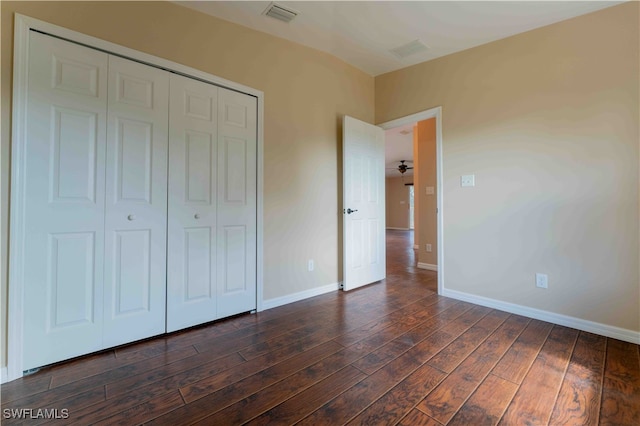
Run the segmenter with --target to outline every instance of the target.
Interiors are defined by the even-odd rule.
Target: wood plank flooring
[[[525,425],[640,425],[640,350],[636,345],[438,296],[435,272],[416,269],[411,232],[388,231],[388,276],[385,281],[346,293],[334,292],[252,315],[248,314],[58,364],[2,386],[3,424],[160,425],[294,425]],[[5,418],[21,409],[31,409],[27,419]],[[37,409],[56,410],[47,413],[69,418],[50,419]]]

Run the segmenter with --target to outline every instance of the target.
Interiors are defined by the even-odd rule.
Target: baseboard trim
[[[8,371],[6,366],[0,368],[0,383],[3,384],[7,382],[8,376]]]
[[[418,261],[417,266],[420,269],[422,269],[434,271],[438,271],[438,265],[431,264],[419,262]]]
[[[391,230],[401,230],[406,231],[410,230],[409,228],[395,227],[386,227],[386,229]]]
[[[415,244],[414,244],[413,248],[414,250],[418,250],[419,249],[419,245]]]
[[[311,289],[271,299],[264,300],[262,304],[262,310],[265,310],[281,306],[306,299],[312,297],[339,290],[340,286],[340,283],[335,283]]]
[[[485,297],[448,289],[444,288],[441,296],[444,296],[471,303],[519,315],[596,334],[636,344],[640,344],[640,332],[599,323],[565,315],[551,312]]]

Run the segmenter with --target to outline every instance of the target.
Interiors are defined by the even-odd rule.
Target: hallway
[[[386,230],[387,256],[387,278],[385,281],[392,282],[400,280],[412,284],[418,285],[434,292],[437,292],[437,272],[417,268],[416,252],[413,248],[414,242],[414,231],[394,230]]]

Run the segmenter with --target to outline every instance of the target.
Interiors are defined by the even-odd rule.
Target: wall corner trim
[[[584,331],[636,344],[640,344],[640,332],[591,321],[565,315],[528,307],[512,303],[445,288],[441,296],[443,296],[503,311],[543,321]]]
[[[438,271],[438,265],[431,264],[420,262],[418,262],[417,265],[418,268],[421,269],[429,270],[434,271]],[[416,248],[415,246],[414,249]]]
[[[341,283],[334,283],[326,285],[283,296],[262,301],[262,310],[265,310],[277,307],[327,293],[338,290]]]

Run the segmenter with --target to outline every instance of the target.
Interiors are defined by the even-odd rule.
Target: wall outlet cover
[[[536,273],[536,287],[541,288],[547,289],[548,287],[548,275],[540,273]]]
[[[462,175],[461,178],[461,187],[474,187],[475,185],[475,175]]]

